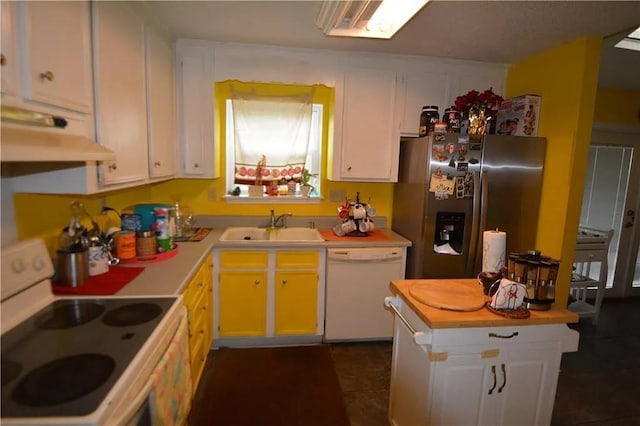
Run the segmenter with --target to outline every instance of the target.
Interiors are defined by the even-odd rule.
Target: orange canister
[[[116,256],[122,260],[131,259],[136,257],[136,240],[135,233],[131,231],[121,231],[117,233],[115,241],[116,241]]]

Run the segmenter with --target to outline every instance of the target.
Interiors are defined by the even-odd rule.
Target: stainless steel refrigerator
[[[506,232],[506,253],[533,251],[535,244],[546,142],[545,138],[488,135],[481,139],[470,139],[468,135],[448,134],[401,140],[398,184],[394,185],[392,229],[412,242],[407,254],[406,278],[450,278],[475,277],[482,268],[482,236],[484,231],[497,229]]]

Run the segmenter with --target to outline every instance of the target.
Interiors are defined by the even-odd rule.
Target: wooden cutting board
[[[484,295],[482,287],[477,282],[473,282],[451,279],[445,280],[433,280],[412,284],[409,288],[409,292],[415,299],[424,304],[435,308],[458,311],[475,311],[483,308],[488,298]]]

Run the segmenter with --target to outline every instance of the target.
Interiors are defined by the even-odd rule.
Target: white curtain
[[[313,88],[308,89],[305,93],[289,96],[267,96],[239,90],[232,86],[231,95],[234,127],[235,149],[235,182],[242,184],[259,184],[263,181],[287,181],[293,179],[299,179],[307,157],[311,125]],[[256,176],[257,169],[262,171],[262,177]],[[261,168],[256,166],[264,160]]]

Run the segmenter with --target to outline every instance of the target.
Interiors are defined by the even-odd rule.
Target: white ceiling
[[[146,1],[143,6],[167,27],[176,38],[191,38],[217,41],[356,51],[380,52],[462,59],[486,62],[510,64],[582,36],[607,36],[603,44],[600,86],[640,91],[640,53],[611,47],[630,29],[640,25],[640,1],[431,1],[401,30],[390,40],[340,38],[325,36],[314,24],[321,5],[320,1],[263,1]]]

